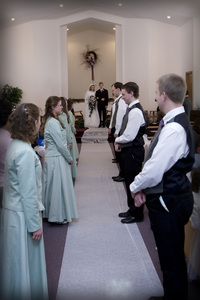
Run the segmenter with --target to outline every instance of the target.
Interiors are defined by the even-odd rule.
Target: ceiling
[[[89,10],[93,10],[114,15],[121,17],[132,18],[142,18],[155,20],[172,24],[180,27],[190,20],[195,17],[200,17],[200,0],[0,0],[0,28],[8,27],[35,20],[44,20],[61,18],[67,16]],[[108,22],[104,22],[96,20],[91,17],[90,19],[83,21],[71,24],[68,26],[73,30],[78,30],[96,26],[97,28],[101,27],[101,30],[111,30],[110,28],[114,25]],[[167,19],[167,15],[171,16],[171,19]],[[15,18],[15,21],[11,22],[11,18]],[[64,5],[61,8],[60,5]]]

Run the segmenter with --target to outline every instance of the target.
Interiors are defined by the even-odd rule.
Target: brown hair
[[[53,114],[53,112],[52,107],[56,107],[59,101],[61,101],[61,99],[57,96],[51,96],[46,100],[45,109],[45,113],[43,117],[43,121],[41,129],[41,133],[44,134],[44,130],[45,126],[46,123],[48,118],[51,117],[56,118],[54,119],[58,120],[62,127],[62,128],[66,128],[65,127],[61,121],[60,121],[58,117]]]
[[[9,100],[5,99],[1,99],[0,102],[0,128],[5,126],[11,113],[12,113],[12,104]]]
[[[111,87],[114,86],[115,89],[119,88],[121,90],[123,86],[124,85],[120,82],[116,82],[112,84]]]
[[[68,111],[71,111],[73,105],[73,101],[70,99],[67,100],[67,105]]]
[[[67,115],[67,119],[68,123],[70,123],[70,119],[68,111],[66,101],[68,100],[64,97],[60,97],[63,108],[63,112]]]
[[[132,91],[134,93],[134,97],[137,99],[139,96],[139,86],[134,82],[128,82],[122,86],[122,88],[123,90],[124,88],[129,95]]]
[[[32,143],[36,140],[37,133],[35,133],[35,121],[39,119],[40,113],[39,109],[35,104],[29,103],[24,103],[17,106],[17,107],[11,114],[9,118],[8,124],[10,133],[12,138],[21,140],[25,142]]]

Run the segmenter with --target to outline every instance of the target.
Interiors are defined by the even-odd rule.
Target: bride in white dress
[[[99,127],[99,122],[100,122],[98,110],[98,104],[95,98],[95,85],[91,83],[85,95],[85,103],[84,122],[84,127]]]

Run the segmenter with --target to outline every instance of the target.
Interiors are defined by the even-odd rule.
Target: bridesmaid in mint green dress
[[[52,96],[47,99],[45,107],[45,114],[43,118],[43,124],[42,131],[44,131],[45,153],[45,157],[43,173],[43,202],[45,209],[43,217],[48,219],[49,222],[55,222],[61,224],[65,224],[72,221],[73,219],[78,217],[76,202],[71,173],[71,166],[73,162],[72,156],[70,154],[68,146],[67,147],[66,131],[64,126],[58,117],[62,111],[61,99],[56,96]]]
[[[71,166],[72,177],[74,184],[77,177],[77,168],[75,152],[74,147],[73,137],[74,133],[72,132],[71,127],[69,115],[67,110],[66,101],[67,99],[64,97],[60,97],[61,101],[63,107],[62,112],[59,116],[60,121],[64,124],[66,132],[67,143],[69,147],[69,150],[73,160],[73,164]]]
[[[29,103],[24,103],[17,107],[13,112],[10,117],[9,123],[12,140],[9,146],[6,154],[5,177],[1,217],[0,238],[0,299],[5,300],[34,300],[38,299],[43,300],[48,299],[47,279],[42,225],[42,212],[44,209],[42,202],[42,185],[41,178],[42,170],[39,158],[36,154],[31,145],[35,141],[40,125],[39,109],[36,105]]]
[[[69,117],[70,119],[71,130],[73,134],[72,137],[72,141],[75,153],[76,160],[78,161],[79,157],[79,152],[76,139],[75,134],[76,136],[75,120],[75,118],[71,110],[73,109],[73,104],[72,100],[68,99],[67,104]]]

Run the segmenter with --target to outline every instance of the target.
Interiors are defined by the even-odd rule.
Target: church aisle
[[[114,299],[127,300],[131,299],[144,300],[148,299],[151,295],[162,295],[163,291],[162,286],[138,228],[136,224],[125,225],[121,223],[117,213],[127,209],[126,202],[126,195],[123,184],[114,182],[111,178],[114,175],[119,173],[116,164],[112,164],[112,154],[108,142],[94,143],[86,143],[82,143],[78,169],[78,177],[76,183],[75,190],[78,207],[79,219],[69,224],[57,293],[57,300],[61,300],[65,299],[72,300],[79,299],[88,300],[103,299],[107,300]]]

